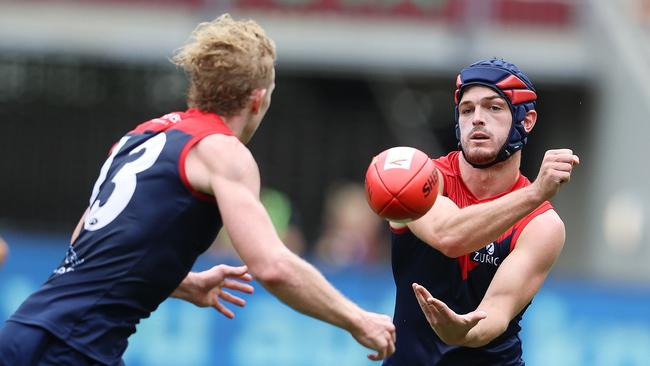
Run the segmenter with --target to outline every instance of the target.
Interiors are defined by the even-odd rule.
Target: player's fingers
[[[392,336],[389,333],[389,339],[388,348],[386,353],[386,357],[388,357],[394,353],[396,349],[395,342]]]
[[[449,322],[450,317],[443,313],[434,303],[427,299],[426,306],[430,315],[430,322],[432,326],[437,326]]]
[[[419,304],[426,318],[432,327],[437,327],[439,324],[442,318],[438,310],[433,306],[426,301],[423,301],[423,302]]]
[[[241,307],[245,306],[246,302],[245,300],[239,297],[233,295],[225,291],[221,291],[219,295],[220,298],[224,300],[234,304]]]
[[[567,172],[571,172],[573,167],[574,166],[570,163],[566,162],[555,162],[551,164],[550,163],[549,167],[554,170],[558,171]]]
[[[237,266],[235,267],[227,265],[219,265],[224,274],[229,277],[239,277],[244,275],[248,272],[247,266],[243,265],[244,266]]]
[[[235,315],[234,314],[231,310],[227,308],[216,299],[214,299],[213,302],[213,307],[218,311],[228,318],[233,319]]]
[[[559,162],[568,163],[573,165],[574,164],[579,163],[579,160],[577,156],[572,154],[556,154],[558,155],[553,155],[551,159],[548,161]]]
[[[386,351],[384,354],[384,358],[389,357],[394,353],[395,353],[395,343],[391,342],[388,342],[388,346],[386,346]]]
[[[391,337],[391,341],[394,343],[396,342],[396,329],[394,325],[391,320],[391,323],[389,327],[389,332]]]
[[[387,321],[384,325],[385,332],[387,335],[389,342],[394,343],[396,342],[396,332],[395,327],[391,320],[390,319],[388,323]]]
[[[573,155],[573,151],[570,149],[551,149],[546,151],[545,156],[549,156],[566,155]]]
[[[464,315],[465,319],[470,326],[472,326],[476,325],[479,321],[484,319],[487,318],[487,314],[485,311],[477,310]]]
[[[238,279],[249,282],[251,282],[253,279],[252,275],[250,273],[246,273],[238,277]]]
[[[425,316],[429,322],[429,323],[433,325],[437,324],[436,314],[433,313],[434,309],[427,303],[425,295],[417,288],[417,285],[414,285],[415,295],[419,305]]]
[[[375,354],[371,355],[375,358],[371,358],[371,360],[376,361],[383,360],[386,356],[387,349],[387,345],[382,345],[377,349]]]
[[[421,306],[425,304],[427,295],[420,289],[422,287],[416,284],[413,284],[412,287],[415,295],[417,299]]]
[[[416,283],[412,285],[419,303],[422,309],[426,312],[430,312],[434,315],[438,315],[439,309],[435,306],[432,307],[428,300],[433,298],[433,297],[426,288]]]
[[[383,348],[382,348],[374,350],[377,352],[368,355],[368,358],[374,361],[378,361],[383,359],[385,356],[384,357],[385,352]]]
[[[579,164],[579,158],[571,152],[573,151],[566,149],[568,150],[554,150],[556,152],[545,155],[541,165],[556,163],[567,163],[573,165]]]
[[[427,299],[427,303],[431,305],[439,312],[441,316],[452,319],[457,314],[452,310],[443,302],[434,297],[430,297]]]
[[[420,291],[416,288],[414,286],[414,293],[418,302],[422,306],[426,304],[426,296]]]
[[[386,323],[392,325],[393,323],[392,318],[390,316],[383,314],[379,314],[380,318]]]
[[[250,294],[254,292],[254,288],[251,285],[239,282],[238,281],[226,280],[223,285],[224,288],[229,288],[229,289],[238,291]]]
[[[382,359],[382,358],[379,357],[379,353],[376,353],[372,354],[368,354],[367,358],[373,361],[378,361]]]
[[[571,176],[569,172],[558,172],[557,177],[560,184],[561,182],[561,184],[569,182]]]
[[[562,153],[550,156],[548,159],[551,161],[563,162],[571,164],[572,166],[579,165],[580,163],[580,158],[576,155],[571,152],[569,149],[567,153]]]
[[[422,294],[424,298],[427,298],[432,296],[428,290],[423,286],[416,283],[413,283],[412,286],[415,292],[418,293]]]

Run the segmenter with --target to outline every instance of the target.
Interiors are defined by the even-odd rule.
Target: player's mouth
[[[482,132],[478,131],[473,133],[469,136],[469,140],[473,142],[484,142],[489,140],[490,138],[489,134]]]

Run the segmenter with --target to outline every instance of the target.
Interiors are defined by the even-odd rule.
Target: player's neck
[[[514,153],[514,155],[502,162],[485,169],[480,169],[472,167],[465,159],[462,152],[459,157],[459,161],[461,176],[464,183],[477,199],[482,199],[492,197],[508,190],[513,186],[519,177],[519,171],[521,156],[521,152]]]
[[[236,137],[241,141],[247,121],[246,117],[239,115],[234,115],[236,116],[222,117],[224,122],[230,129],[235,137]]]

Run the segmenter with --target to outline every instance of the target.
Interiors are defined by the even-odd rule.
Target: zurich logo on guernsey
[[[474,262],[490,264],[495,266],[499,266],[501,259],[494,255],[495,251],[495,244],[496,243],[492,242],[485,247],[487,253],[483,253],[478,251],[473,253],[471,258]]]

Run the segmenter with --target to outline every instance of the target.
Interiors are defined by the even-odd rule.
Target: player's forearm
[[[506,330],[509,323],[510,322],[500,317],[494,312],[488,313],[488,317],[482,320],[468,332],[465,340],[461,345],[466,347],[475,348],[481,347],[486,345],[499,336]]]
[[[190,298],[192,291],[192,286],[194,285],[193,278],[193,274],[191,271],[183,280],[179,286],[169,295],[172,297],[181,299],[186,300]]]
[[[459,210],[455,214],[451,215],[433,229],[436,243],[431,243],[443,252],[450,257],[457,257],[477,250],[494,241],[508,229],[540,205],[543,200],[533,186],[528,186],[495,200],[485,203],[469,206]]]
[[[266,289],[292,308],[302,313],[319,319],[346,330],[351,331],[357,327],[360,320],[360,308],[355,304],[346,298],[327,281],[317,269],[297,256],[292,254],[276,262],[274,273],[265,279],[258,279]]]

